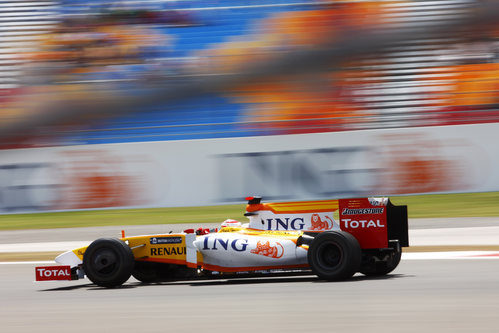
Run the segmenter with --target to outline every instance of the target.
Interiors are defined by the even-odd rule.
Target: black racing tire
[[[350,278],[359,270],[362,252],[359,244],[355,237],[348,233],[341,231],[327,231],[316,236],[309,248],[307,256],[309,265],[314,273],[321,279],[332,281],[344,280]]]
[[[83,269],[88,278],[94,283],[99,286],[110,288],[120,286],[130,278],[134,265],[134,257],[131,249],[124,241],[114,238],[101,238],[92,242],[86,250],[83,257]]]
[[[139,281],[145,283],[150,283],[157,282],[161,281],[160,270],[157,263],[141,261],[136,261],[132,272],[132,276]]]
[[[361,266],[360,272],[367,276],[381,276],[386,275],[393,271],[400,263],[402,253],[402,249],[398,241],[390,241],[389,247],[394,249],[388,254],[384,255],[382,259],[379,259],[380,255],[372,255],[367,258],[367,263]]]

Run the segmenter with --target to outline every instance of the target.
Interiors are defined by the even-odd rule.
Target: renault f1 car
[[[394,270],[400,262],[402,247],[409,246],[408,235],[407,206],[395,206],[386,198],[372,198],[270,203],[262,203],[260,197],[249,197],[245,215],[250,221],[244,224],[235,220],[225,220],[219,229],[192,229],[176,234],[163,234],[116,238],[102,238],[94,241],[88,246],[63,253],[54,260],[61,265],[35,268],[36,281],[55,280],[75,280],[86,276],[97,285],[110,288],[122,285],[132,276],[144,283],[198,278],[208,276],[240,277],[246,274],[264,274],[280,272],[291,273],[311,271],[321,279],[331,281],[348,279],[358,272],[367,275],[385,275]]]

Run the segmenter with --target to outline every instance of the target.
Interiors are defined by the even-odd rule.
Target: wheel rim
[[[318,254],[317,258],[317,262],[318,266],[325,270],[332,270],[336,268],[342,261],[343,256],[343,252],[341,248],[336,244],[332,242],[327,242],[320,245],[317,252]]]
[[[114,273],[118,267],[118,256],[115,252],[110,249],[102,249],[97,251],[96,252],[91,261],[96,273],[102,276],[110,275]]]

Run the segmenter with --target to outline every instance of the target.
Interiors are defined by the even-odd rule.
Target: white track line
[[[91,241],[69,241],[67,242],[54,242],[32,243],[3,244],[0,244],[0,253],[7,253],[22,252],[20,253],[29,252],[56,252],[58,251],[63,252],[90,245]]]
[[[20,262],[0,262],[0,265],[20,265],[24,264],[31,265],[39,265],[52,264],[56,264],[55,261],[24,261]]]
[[[499,226],[490,226],[488,227],[473,227],[451,228],[419,229],[409,230],[409,244],[412,246],[422,246],[445,245],[451,246],[454,245],[499,245]]]
[[[457,259],[468,259],[466,260],[475,259],[488,259],[499,259],[499,251],[450,251],[446,252],[411,252],[402,254],[402,260],[434,260]]]

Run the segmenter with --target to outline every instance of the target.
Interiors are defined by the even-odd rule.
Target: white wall
[[[315,134],[226,139],[134,143],[8,150],[0,151],[0,213],[10,212],[132,206],[144,207],[206,205],[240,202],[249,194],[260,194],[267,199],[292,200],[413,193],[499,191],[499,124],[476,125],[357,131]]]

